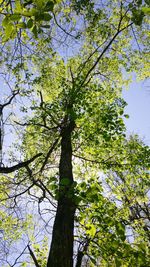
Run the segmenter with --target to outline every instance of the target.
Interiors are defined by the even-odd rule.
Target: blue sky
[[[126,108],[126,113],[129,114],[130,118],[126,119],[126,123],[127,129],[129,133],[137,133],[141,138],[147,145],[150,145],[150,83],[149,81],[145,81],[141,82],[138,83],[134,80],[130,86],[130,90],[124,90],[123,92],[123,96],[126,101],[129,104]]]

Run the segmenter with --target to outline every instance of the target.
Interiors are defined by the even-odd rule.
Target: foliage
[[[143,163],[134,163],[139,159],[145,161],[145,166],[149,164],[149,148],[140,143],[137,137],[132,137],[126,144],[126,149],[123,144],[121,155],[119,155],[122,161],[122,164],[118,164],[118,159],[111,171],[107,171],[103,179],[100,177],[104,174],[100,174],[98,179],[94,176],[85,182],[81,182],[79,192],[81,192],[80,199],[81,202],[79,219],[81,230],[81,235],[83,239],[82,244],[82,250],[87,243],[89,247],[90,259],[95,265],[100,263],[104,266],[128,266],[132,264],[132,266],[149,266],[149,251],[148,247],[149,241],[149,222],[147,219],[149,215],[148,209],[149,205],[149,199],[148,195],[149,189],[149,173],[146,172],[147,168],[143,170]],[[145,151],[143,155],[145,157],[141,157],[141,149]],[[91,169],[88,173],[92,173],[93,165]],[[136,155],[134,154],[133,149],[136,149]],[[123,152],[127,154],[125,158]],[[86,181],[86,172],[84,175]],[[130,152],[126,153],[130,148]],[[138,150],[140,154],[140,158],[138,154]]]
[[[1,35],[2,37],[2,41],[5,42],[18,36],[21,36],[18,38],[27,38],[29,31],[31,31],[35,38],[39,35],[37,34],[42,32],[42,28],[50,28],[50,25],[48,23],[52,18],[52,12],[54,8],[54,5],[59,1],[48,1],[38,0],[21,1],[15,0],[17,1],[1,1],[0,13],[3,15],[2,24],[2,31]]]
[[[49,267],[47,259],[53,248],[48,254],[48,241],[55,242],[59,248],[59,239],[65,242],[67,236],[63,222],[68,223],[71,214],[75,226],[74,247],[74,263],[76,267],[85,266],[150,266],[149,255],[149,168],[150,150],[136,135],[127,137],[124,119],[130,117],[125,112],[126,103],[122,97],[122,89],[128,87],[132,79],[132,73],[136,72],[140,80],[148,77],[147,49],[148,39],[148,16],[149,12],[148,1],[82,1],[34,1],[1,1],[2,26],[1,31],[2,43],[6,45],[5,50],[5,56],[2,63],[4,67],[4,79],[14,97],[6,104],[11,106],[15,96],[18,116],[15,113],[15,119],[9,118],[9,124],[14,126],[16,135],[18,133],[20,142],[14,146],[17,151],[13,156],[10,164],[15,164],[15,173],[9,178],[6,173],[11,169],[6,167],[5,160],[1,161],[0,171],[5,170],[5,175],[1,177],[0,196],[2,205],[1,212],[1,227],[5,233],[7,239],[11,239],[10,246],[22,238],[25,243],[24,249],[15,260],[14,266],[20,263],[24,266],[32,265]],[[55,222],[52,230],[53,218],[58,216],[63,211],[67,217],[56,223],[63,231],[59,238],[54,233],[55,229]],[[70,40],[75,44],[74,48],[70,47],[69,56],[64,55],[63,46],[70,46]],[[16,40],[18,41],[13,57],[11,52]],[[62,47],[60,41],[62,37],[66,36]],[[18,163],[17,157],[22,158],[23,164]],[[62,262],[60,266],[70,267],[73,265],[66,265]],[[5,110],[5,105],[0,105],[1,111]],[[54,258],[62,258],[62,249],[61,253]],[[8,257],[6,261],[9,265],[12,260]],[[5,127],[2,117],[1,124]],[[21,216],[17,213],[21,209]],[[61,244],[64,250],[66,245]],[[24,259],[26,252],[28,256]]]

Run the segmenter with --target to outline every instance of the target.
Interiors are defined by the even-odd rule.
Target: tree
[[[126,104],[121,95],[122,88],[129,83],[129,78],[124,76],[125,71],[139,71],[142,65],[143,70],[141,74],[142,78],[147,77],[147,64],[143,57],[147,52],[147,17],[143,14],[148,12],[147,1],[142,5],[141,1],[127,3],[122,1],[99,3],[91,1],[74,1],[55,4],[56,12],[52,7],[51,1],[46,1],[39,19],[35,14],[27,19],[33,5],[35,4],[34,11],[39,12],[38,8],[42,1],[24,2],[25,11],[17,11],[15,4],[10,15],[10,4],[4,19],[11,20],[19,12],[19,20],[25,19],[25,24],[32,20],[32,26],[24,28],[31,37],[30,28],[34,35],[35,43],[31,42],[29,48],[33,46],[39,52],[32,55],[23,50],[21,56],[10,64],[9,54],[6,60],[6,66],[14,77],[12,95],[8,104],[14,100],[16,88],[20,98],[30,97],[34,100],[25,100],[32,110],[28,116],[12,123],[24,132],[21,137],[22,142],[19,146],[23,161],[10,167],[3,166],[1,161],[0,173],[7,174],[17,170],[13,178],[5,176],[6,188],[2,187],[5,208],[14,201],[16,208],[21,206],[23,216],[25,217],[24,207],[30,200],[36,201],[38,211],[42,218],[44,209],[50,210],[52,204],[56,209],[56,213],[53,227],[51,244],[48,258],[47,267],[72,267],[74,263],[79,267],[86,258],[91,266],[129,266],[149,266],[148,253],[148,230],[149,226],[148,199],[148,186],[149,148],[134,137],[128,140],[125,134],[125,127],[123,118],[129,116],[123,112]],[[66,59],[59,56],[59,51],[51,48],[57,44],[53,40],[45,39],[46,32],[33,31],[34,26],[38,23],[40,28],[44,20],[49,21],[49,12],[53,12],[54,22],[57,27],[54,33],[55,38],[60,30],[69,37],[79,41],[76,46],[80,51]],[[39,251],[37,247],[33,250],[34,238],[30,234],[23,251],[12,266],[18,263],[23,254],[27,250],[35,266],[40,266]],[[59,24],[58,20],[65,21],[68,28],[73,25],[71,33]],[[127,238],[129,230],[133,233],[133,241]],[[17,35],[8,36],[3,22],[6,40]],[[23,52],[28,60],[22,61]],[[21,107],[21,111],[27,112],[27,108]],[[131,45],[133,37],[137,44]],[[138,243],[144,235],[144,242]],[[26,86],[28,81],[30,87],[28,91]],[[15,21],[10,25],[14,29]],[[74,244],[74,232],[77,240]],[[25,70],[25,78],[21,71]],[[7,105],[3,103],[1,110]],[[49,219],[45,218],[45,226]],[[136,26],[139,32],[137,37]],[[73,255],[76,250],[76,259]],[[108,195],[107,188],[111,191]],[[22,26],[16,26],[23,30]],[[47,5],[52,8],[46,9]],[[25,194],[26,200],[22,199]],[[48,203],[43,202],[48,199]]]

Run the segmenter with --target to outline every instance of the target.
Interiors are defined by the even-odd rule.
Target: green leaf
[[[122,115],[123,115],[124,111],[125,110],[120,110],[119,114]]]
[[[136,25],[140,26],[142,23],[144,15],[144,12],[142,10],[138,10],[134,8],[133,11],[132,21],[136,24],[134,25]]]
[[[21,15],[16,14],[12,14],[11,16],[10,14],[10,20],[13,21],[19,21],[21,19]]]
[[[119,222],[116,224],[116,228],[117,232],[119,235],[122,241],[125,241],[126,238],[125,233],[125,227],[123,223]]]
[[[115,258],[115,264],[116,266],[114,267],[120,267],[122,264],[122,260],[118,258]]]
[[[31,19],[30,18],[27,22],[27,28],[32,28],[33,24],[33,20]]]
[[[93,266],[96,266],[96,262],[97,263],[95,258],[94,257],[90,257],[90,261],[95,265]]]
[[[43,20],[45,21],[49,21],[53,18],[52,17],[49,13],[44,13],[43,16]]]
[[[142,7],[142,11],[145,13],[143,14],[150,15],[150,7]]]
[[[145,0],[145,3],[150,6],[150,0]]]
[[[23,22],[21,23],[16,24],[17,27],[20,28],[25,29],[26,28],[26,24]]]
[[[35,24],[32,29],[32,31],[36,39],[38,37],[38,33],[37,26]]]
[[[86,229],[87,227],[86,234],[93,238],[95,236],[96,232],[96,227],[92,224],[86,224]]]
[[[5,40],[9,40],[7,39],[12,38],[12,35],[14,31],[14,27],[13,24],[10,23],[6,25],[8,26],[5,27],[5,37],[4,35]]]
[[[54,2],[50,1],[49,0],[46,4],[45,8],[43,9],[46,11],[53,11],[54,6]]]
[[[128,114],[124,114],[124,117],[128,119],[129,117],[129,115]]]
[[[2,26],[5,27],[9,24],[10,20],[8,17],[9,16],[5,16],[3,20],[2,21]]]

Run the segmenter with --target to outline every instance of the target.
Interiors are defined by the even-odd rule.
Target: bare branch
[[[0,104],[0,112],[2,113],[3,108],[10,104],[11,104],[11,103],[14,98],[19,92],[19,90],[15,91],[14,91],[12,95],[6,103],[2,104]]]
[[[106,38],[106,40],[99,45],[88,57],[79,67],[78,70],[79,68],[79,72],[77,76],[78,77],[81,71],[81,67],[83,69],[88,62],[89,64],[89,61],[96,52],[98,52],[98,49],[102,46],[107,42],[108,38]]]
[[[59,138],[57,138],[50,148],[46,156],[43,164],[40,170],[42,172],[44,168],[47,163],[48,159],[53,151],[59,140]]]
[[[23,255],[28,246],[27,245],[16,259],[13,265],[10,266],[13,267],[17,264],[18,259]]]
[[[73,38],[75,38],[77,37],[73,35],[65,30],[58,22],[54,13],[53,14],[54,20],[56,24],[64,33]]]
[[[27,245],[30,255],[33,260],[36,267],[40,267],[40,266],[37,260],[35,255],[29,245]]]
[[[51,128],[44,124],[38,123],[31,123],[33,122],[29,123],[20,123],[16,121],[14,121],[17,125],[24,126],[36,126],[46,128],[48,130],[55,130],[59,127],[53,127]]]
[[[11,167],[0,167],[0,173],[10,173],[20,169],[23,168],[27,167],[30,163],[34,161],[34,160],[42,155],[42,153],[40,153],[36,155],[29,160],[28,160],[24,162],[19,163]]]

